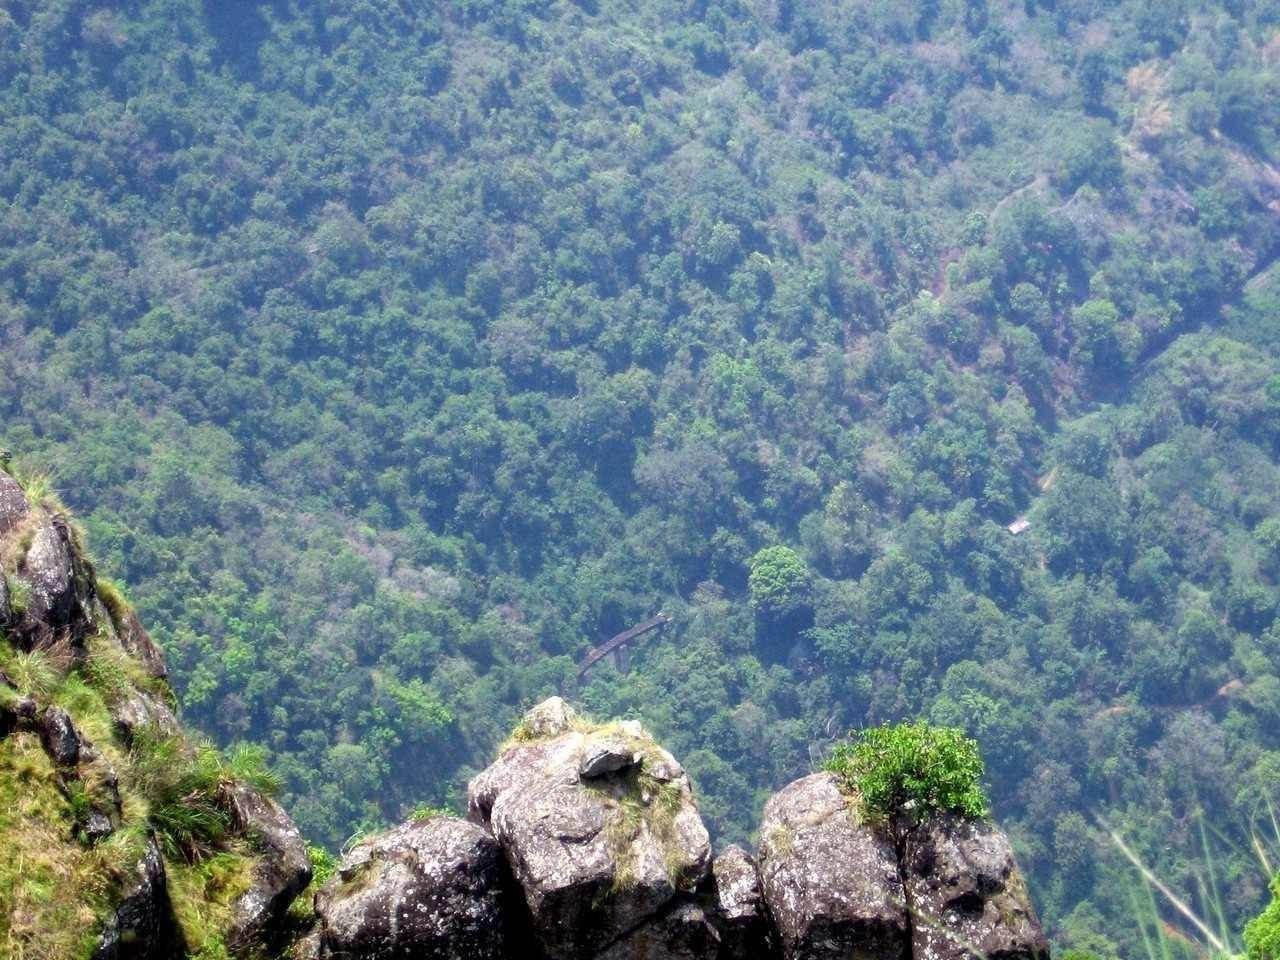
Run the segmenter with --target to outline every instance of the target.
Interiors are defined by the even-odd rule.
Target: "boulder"
[[[857,800],[843,794],[831,773],[818,773],[789,784],[765,804],[760,834],[759,871],[764,899],[786,960],[904,960],[910,945],[910,928],[894,842],[887,834],[864,823]]]
[[[30,510],[29,502],[22,488],[14,477],[0,469],[0,535],[6,534],[20,524]]]
[[[52,628],[64,627],[71,622],[75,606],[73,555],[65,525],[57,519],[45,518],[39,525],[26,554],[19,567],[19,576],[29,584],[32,593],[26,614],[30,620],[43,623]]]
[[[681,893],[692,892],[708,875],[710,860],[709,836],[694,803],[689,781],[680,765],[634,722],[593,727],[577,718],[558,697],[533,708],[519,726],[517,742],[468,785],[469,818],[491,829],[523,893],[532,928],[546,954],[554,960],[578,960],[596,956],[670,910]],[[584,779],[582,771],[592,757],[632,756],[628,765]]]
[[[741,847],[732,845],[720,853],[713,862],[711,891],[712,903],[711,917],[720,934],[722,960],[755,960],[772,955],[768,948],[770,938],[756,865]]]
[[[176,716],[166,703],[150,692],[136,688],[131,688],[121,698],[110,705],[111,716],[126,744],[131,744],[138,730],[149,727],[164,735],[175,736],[180,733],[180,726]]]
[[[9,627],[15,620],[12,608],[10,594],[7,578],[0,571],[0,630]]]
[[[168,960],[185,955],[185,947],[173,916],[163,859],[153,837],[148,837],[143,855],[134,868],[134,879],[126,889],[122,900],[107,921],[91,960]]]
[[[967,821],[952,814],[933,817],[906,832],[903,847],[903,872],[907,900],[913,917],[912,960],[968,960],[975,955],[997,960],[1048,960],[1049,946],[1030,902],[1028,892],[1007,836],[986,821]]]
[[[46,752],[57,767],[64,769],[75,768],[80,762],[83,742],[68,713],[60,707],[51,706],[46,708],[40,716],[38,724],[40,738]]]
[[[260,854],[253,870],[250,888],[232,903],[232,921],[228,934],[228,943],[234,952],[244,952],[272,939],[292,902],[310,884],[312,869],[305,842],[291,819],[277,803],[257,790],[243,783],[233,783],[221,787],[220,800],[231,815],[232,825],[239,834],[248,838]]]
[[[502,855],[495,840],[475,824],[447,816],[409,822],[388,832],[356,844],[342,860],[337,875],[316,895],[317,931],[310,948],[317,957],[371,960],[412,957],[416,960],[498,960],[525,953],[507,953],[501,902]]]
[[[533,740],[551,737],[570,731],[577,719],[576,711],[561,698],[556,696],[547,699],[527,712],[518,728],[518,739],[526,739]]]
[[[93,845],[109,837],[117,827],[117,824],[109,811],[98,808],[91,808],[87,813],[78,829],[79,834],[86,843]]]
[[[123,616],[117,626],[120,643],[127,652],[142,664],[150,676],[157,679],[167,679],[167,665],[163,651],[150,637],[134,611],[128,610]]]
[[[582,779],[591,779],[617,772],[640,762],[641,757],[629,743],[619,738],[608,738],[595,744],[584,754],[579,764],[579,773]]]

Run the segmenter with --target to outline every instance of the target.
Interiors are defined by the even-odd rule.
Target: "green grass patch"
[[[166,867],[174,914],[183,933],[191,956],[203,960],[221,960],[229,955],[224,940],[232,918],[232,903],[251,887],[254,860],[240,851],[220,851],[195,863],[166,859]]]
[[[115,902],[131,850],[126,845],[134,836],[122,831],[120,839],[89,850],[71,839],[77,817],[74,807],[59,790],[57,775],[35,734],[19,731],[0,742],[0,884],[0,956],[36,958],[85,958],[93,951],[102,923]]]
[[[438,807],[428,803],[424,802],[415,805],[409,814],[408,819],[415,822],[423,822],[442,817],[453,816],[452,812],[446,808]]]
[[[95,585],[97,594],[106,608],[116,630],[122,633],[126,622],[133,609],[119,585],[113,580],[104,576],[98,576]]]
[[[10,610],[15,616],[21,616],[26,613],[30,606],[31,598],[31,587],[24,579],[4,574],[8,590]]]
[[[17,686],[20,693],[46,701],[61,683],[61,674],[50,652],[46,650],[23,652],[6,645],[0,645],[0,668]]]

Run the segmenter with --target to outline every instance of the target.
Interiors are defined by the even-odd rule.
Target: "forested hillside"
[[[526,705],[552,692],[571,696],[600,716],[637,715],[685,762],[717,840],[744,840],[771,790],[814,768],[848,728],[915,716],[966,728],[982,745],[996,817],[1011,830],[1056,943],[1141,958],[1157,939],[1189,953],[1197,932],[1161,902],[1168,929],[1155,928],[1139,876],[1102,832],[1103,820],[1204,917],[1232,931],[1264,904],[1267,878],[1254,853],[1280,864],[1272,801],[1280,765],[1280,168],[1280,5],[1274,1],[731,0],[233,0],[0,0],[0,439],[27,468],[47,467],[86,520],[100,567],[125,582],[166,653],[190,723],[224,743],[261,743],[287,784],[281,798],[310,838],[336,848],[355,828],[401,817],[416,803],[453,804]],[[590,647],[662,610],[673,624],[637,645],[626,674],[602,662],[580,684],[575,663]]]

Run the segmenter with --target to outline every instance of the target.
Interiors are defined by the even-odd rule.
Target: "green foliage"
[[[306,2],[74,4],[11,0],[0,15],[0,184],[7,241],[0,259],[0,441],[23,463],[49,467],[92,533],[100,569],[124,585],[165,652],[189,722],[222,744],[265,744],[283,781],[279,797],[311,837],[334,848],[359,824],[388,823],[424,796],[450,803],[530,701],[562,692],[602,716],[643,716],[697,775],[700,803],[718,841],[747,841],[765,789],[801,775],[829,730],[911,715],[962,727],[983,745],[995,813],[1015,834],[1041,912],[1064,942],[1106,935],[1105,957],[1144,955],[1125,893],[1133,878],[1090,856],[1062,865],[1083,817],[1103,807],[1184,898],[1194,899],[1202,852],[1185,842],[1191,810],[1209,809],[1229,843],[1222,874],[1246,877],[1250,824],[1280,740],[1276,561],[1267,520],[1280,514],[1280,302],[1270,178],[1278,148],[1274,11],[1264,3],[788,4],[637,3],[332,5],[319,17]],[[751,609],[750,557],[778,543],[793,547],[806,576],[777,582],[785,614]],[[579,684],[575,663],[588,649],[661,609],[673,624],[635,646],[625,675],[602,662]],[[85,665],[76,701],[109,700],[123,676],[108,662]],[[1240,928],[1258,891],[1241,879],[1223,902]],[[1,562],[14,587],[25,533]]]
[[[225,755],[211,744],[203,741],[190,746],[183,739],[152,728],[143,728],[135,732],[130,748],[131,774],[133,785],[148,803],[148,820],[163,844],[167,856],[195,864],[217,854],[228,837],[232,822],[220,790],[234,782],[243,782],[270,795],[279,788],[279,779],[265,765],[265,752],[259,747],[242,744],[234,746]]]
[[[823,767],[836,775],[844,789],[859,796],[864,811],[874,819],[889,820],[902,815],[918,819],[935,812],[953,812],[969,818],[985,817],[989,805],[981,784],[985,769],[976,742],[956,728],[938,727],[919,721],[908,724],[885,725],[861,731],[850,740],[837,745]]]
[[[748,586],[752,608],[765,616],[778,617],[793,612],[807,602],[810,583],[810,574],[803,560],[789,547],[778,545],[762,549],[751,558]]]
[[[429,820],[444,816],[452,815],[448,809],[436,806],[425,802],[422,802],[415,805],[411,810],[409,814],[409,819],[418,822]]]
[[[1280,955],[1280,878],[1273,878],[1271,885],[1272,899],[1263,911],[1245,926],[1244,935],[1247,957],[1251,960],[1276,960]]]

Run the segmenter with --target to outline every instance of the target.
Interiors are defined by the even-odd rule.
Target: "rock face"
[[[142,663],[151,677],[158,679],[167,679],[167,666],[163,652],[152,640],[134,611],[127,610],[118,625],[118,635],[122,646],[129,654]]]
[[[764,898],[786,960],[901,960],[908,955],[911,933],[896,849],[891,839],[861,822],[858,805],[838,789],[834,776],[820,772],[790,784],[767,802],[763,815],[759,867]]]
[[[688,950],[715,932],[706,922],[695,922],[682,905],[709,874],[710,841],[695,804],[687,777],[680,765],[633,721],[593,728],[580,722],[562,700],[554,698],[531,710],[519,727],[519,741],[469,784],[469,819],[492,830],[528,907],[529,921],[542,949],[553,960],[582,960],[623,950],[623,940],[640,956],[683,955],[667,942],[688,937]],[[654,954],[658,942],[668,943],[666,954]],[[671,923],[664,919],[679,908],[679,917]]]
[[[290,818],[275,801],[246,785],[235,782],[223,788],[221,800],[231,814],[233,825],[238,832],[251,839],[262,853],[254,867],[250,888],[232,904],[233,921],[227,937],[232,950],[248,951],[255,943],[268,939],[270,930],[282,920],[291,903],[309,884],[313,873],[305,842]]]
[[[136,689],[122,697],[110,706],[111,715],[123,740],[129,745],[138,731],[145,727],[151,727],[165,735],[177,735],[180,731],[179,722],[170,707],[154,695],[144,690]]]
[[[517,950],[507,951],[505,922],[501,902],[502,855],[495,840],[477,825],[453,818],[442,817],[406,824],[355,846],[342,861],[337,876],[316,895],[319,928],[315,939],[316,955],[323,958],[418,958],[422,960],[498,960],[522,954]]]
[[[39,726],[40,737],[46,751],[56,766],[63,768],[75,768],[80,760],[82,741],[69,715],[61,707],[51,706],[46,709],[40,717]]]
[[[16,479],[6,472],[0,469],[0,535],[6,534],[16,527],[26,516],[30,509],[28,499]]]
[[[144,855],[135,867],[136,876],[114,913],[109,917],[98,946],[92,960],[170,960],[185,953],[181,935],[174,922],[163,860],[154,838],[148,838]]]
[[[53,518],[46,518],[40,523],[19,569],[19,574],[30,586],[31,598],[27,613],[31,619],[44,623],[53,628],[66,627],[71,621],[75,605],[72,553],[65,524]]]
[[[759,877],[755,864],[740,847],[734,845],[725,849],[714,861],[712,891],[714,902],[712,916],[720,934],[722,960],[756,960],[773,955],[771,937],[766,918]]]
[[[1049,960],[1049,947],[1030,904],[1027,890],[1006,836],[988,823],[967,821],[948,815],[933,818],[907,832],[903,846],[903,864],[907,899],[913,916],[912,957],[916,960],[969,960],[974,954],[1000,960]]]

